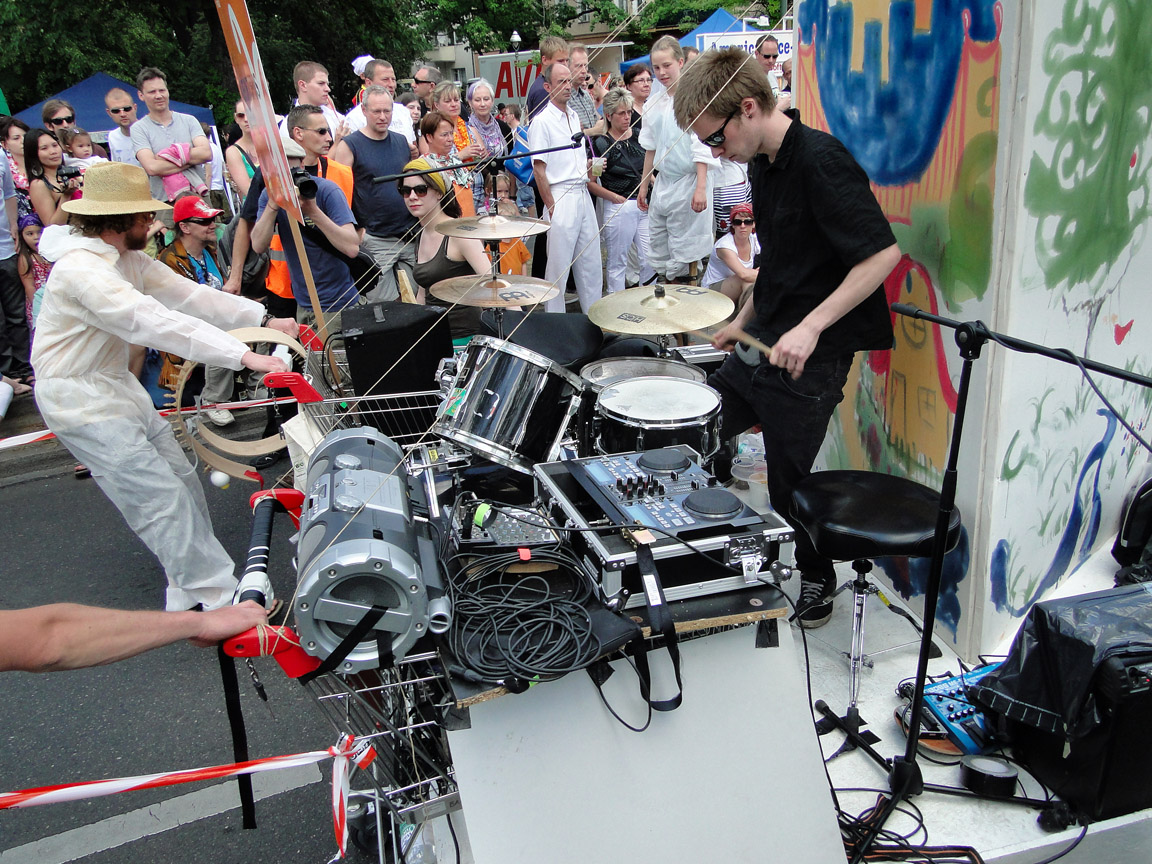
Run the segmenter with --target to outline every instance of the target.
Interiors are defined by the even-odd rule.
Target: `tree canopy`
[[[391,61],[402,77],[411,64],[433,46],[433,33],[452,32],[477,52],[508,50],[512,30],[520,32],[523,51],[535,50],[544,34],[564,35],[577,17],[587,13],[596,21],[621,28],[617,38],[627,38],[647,47],[654,27],[692,29],[723,3],[718,0],[651,0],[636,18],[628,18],[612,0],[419,0],[363,0],[352,7],[305,0],[247,0],[275,107],[285,111],[294,93],[291,71],[300,60],[315,60],[327,66],[336,103],[346,106],[360,84],[349,65],[354,58],[366,53]],[[13,110],[19,110],[100,71],[131,82],[143,66],[157,66],[167,74],[172,98],[189,103],[214,106],[219,120],[229,120],[237,90],[217,12],[213,0],[169,0],[162,4],[141,4],[136,0],[20,0],[0,5],[0,84]],[[779,15],[780,0],[767,0],[768,15]]]

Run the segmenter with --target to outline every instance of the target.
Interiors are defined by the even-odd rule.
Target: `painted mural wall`
[[[1136,306],[1152,313],[1149,293],[1135,283],[1141,258],[1147,211],[1149,3],[1139,0],[1031,0],[1006,8],[995,0],[802,0],[797,4],[796,101],[805,122],[840,137],[868,173],[905,256],[885,285],[889,297],[959,320],[982,319],[995,329],[1040,343],[1051,338],[1105,362],[1139,367]],[[998,349],[986,352],[975,368],[961,455],[958,498],[966,533],[947,562],[937,630],[967,657],[989,648],[1001,633],[1014,631],[1027,606],[1115,530],[1119,502],[1143,462],[1070,370],[1042,366],[1034,357],[1019,362]],[[856,467],[901,474],[939,488],[953,424],[960,364],[951,330],[894,315],[895,350],[862,357],[821,457],[822,467]],[[915,605],[924,588],[927,560],[891,560],[881,566],[894,589]],[[1119,411],[1146,423],[1148,396],[1117,387]],[[1118,36],[1119,18],[1143,44]]]
[[[1148,241],[1152,174],[1152,5],[1145,0],[1040,0],[1035,5],[1032,49],[1020,71],[1027,84],[1027,108],[1018,127],[1024,176],[1016,192],[1016,251],[1010,287],[1003,299],[1005,329],[1023,339],[1069,350],[1100,362],[1148,375],[1152,370],[1152,245]],[[985,617],[983,642],[990,643],[1015,630],[1018,617],[1035,601],[1070,575],[1095,548],[1115,534],[1123,497],[1146,471],[1147,456],[1120,421],[1125,419],[1146,441],[1152,391],[1100,375],[1091,376],[1112,407],[1107,407],[1077,369],[1055,361],[1012,354],[1003,363],[1001,428],[991,468],[996,474],[989,573],[989,613]]]

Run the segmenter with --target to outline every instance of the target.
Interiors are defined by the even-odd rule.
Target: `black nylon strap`
[[[246,762],[249,758],[248,746],[240,699],[238,680],[234,660],[224,652],[223,644],[218,646],[218,657],[226,706],[226,711],[232,738],[234,762]],[[252,780],[251,774],[241,774],[236,777],[240,798],[243,829],[256,829]]]
[[[298,679],[302,685],[306,684],[323,674],[333,671],[364,638],[380,619],[388,608],[374,605],[364,615],[328,657],[324,659],[316,669],[302,676]],[[380,657],[382,664],[385,657]]]
[[[641,637],[632,643],[642,696],[654,710],[665,712],[674,710],[682,704],[683,692],[678,639],[649,544],[638,544],[637,549],[637,561],[648,614],[650,629],[653,634],[659,632],[663,637],[673,668],[678,691],[675,696],[665,700],[652,701],[651,696],[651,677],[647,654],[647,641]]]

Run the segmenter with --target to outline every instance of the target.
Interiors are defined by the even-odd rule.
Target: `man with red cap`
[[[226,269],[216,256],[216,219],[223,211],[208,207],[202,199],[194,194],[188,194],[175,201],[173,216],[176,238],[159,256],[160,261],[180,275],[197,283],[220,290],[226,279]],[[229,401],[232,394],[234,373],[227,368],[210,366],[205,368],[205,383],[201,395],[203,402],[208,405]],[[204,416],[216,426],[228,426],[235,420],[227,409],[211,408],[203,412]]]

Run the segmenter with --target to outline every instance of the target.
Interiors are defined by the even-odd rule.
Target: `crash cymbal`
[[[452,219],[441,222],[434,227],[438,232],[449,237],[458,237],[485,240],[498,240],[518,238],[542,233],[548,230],[549,223],[540,219],[518,216],[487,215]]]
[[[690,285],[674,284],[656,284],[625,290],[611,294],[593,304],[588,313],[591,321],[606,330],[629,335],[668,335],[710,326],[726,319],[734,309],[734,302],[720,292]]]
[[[494,279],[491,274],[450,278],[433,284],[429,290],[432,295],[444,301],[467,306],[490,308],[530,305],[544,302],[556,296],[560,289],[544,280],[517,275],[503,274]]]

